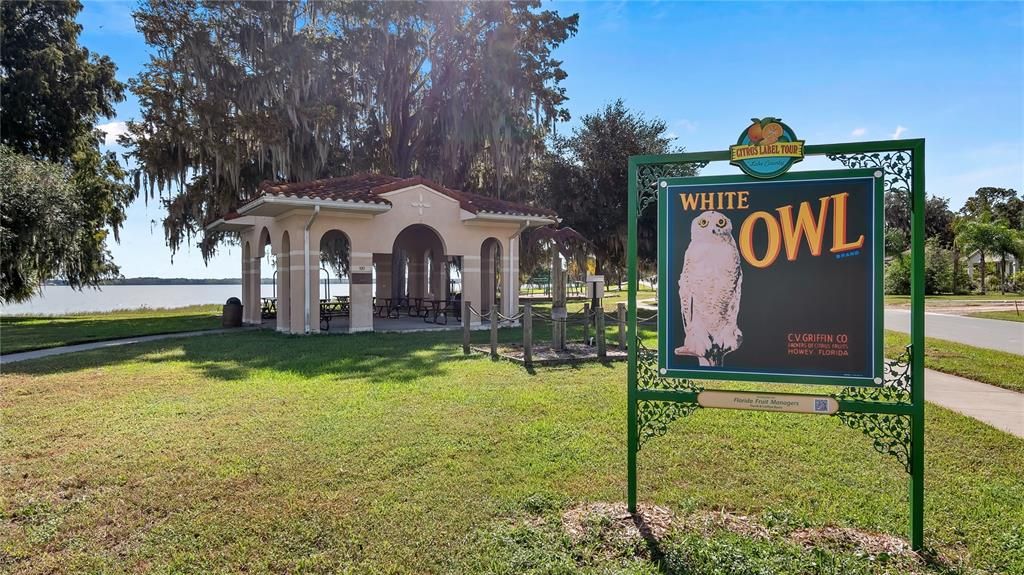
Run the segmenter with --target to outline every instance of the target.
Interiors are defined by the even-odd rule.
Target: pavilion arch
[[[480,312],[485,315],[489,314],[492,306],[497,306],[500,312],[502,292],[502,241],[494,237],[489,237],[482,242],[480,251],[481,303]]]
[[[440,233],[431,226],[421,223],[415,223],[405,227],[397,234],[393,243],[391,258],[390,289],[386,292],[393,298],[447,299],[449,286],[449,261],[444,240]],[[382,275],[378,269],[378,286]]]
[[[332,290],[331,281],[349,276],[352,257],[352,243],[348,234],[340,229],[332,227],[324,232],[319,241],[319,269],[317,270],[320,299],[329,299],[341,295],[336,288]]]

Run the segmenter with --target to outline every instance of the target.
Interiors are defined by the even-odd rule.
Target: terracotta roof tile
[[[367,174],[358,174],[353,176],[289,183],[281,183],[263,182],[260,186],[260,192],[264,195],[272,195],[282,197],[308,198],[341,201],[349,201],[384,204],[391,205],[388,201],[371,192],[373,188],[400,180],[396,177]]]
[[[352,176],[291,183],[279,183],[265,182],[260,185],[261,195],[374,203],[390,205],[389,201],[381,195],[416,185],[423,185],[459,201],[461,208],[472,213],[490,213],[508,215],[518,215],[556,218],[557,214],[551,210],[447,188],[421,177],[401,178],[390,176],[370,174],[358,174]]]

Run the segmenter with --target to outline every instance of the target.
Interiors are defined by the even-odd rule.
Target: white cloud
[[[895,131],[891,136],[892,139],[898,139],[909,129],[901,125],[898,125]]]
[[[117,138],[121,135],[127,133],[127,129],[126,122],[122,121],[116,121],[96,126],[96,129],[105,132],[105,137],[104,144],[108,146],[112,146],[117,144]]]
[[[673,131],[669,131],[665,133],[665,137],[671,140],[679,139],[677,138],[679,137],[677,133]]]
[[[862,127],[859,127],[852,130],[851,135],[853,137],[861,137],[867,134],[867,129]]]
[[[675,122],[675,126],[679,128],[688,133],[694,133],[697,129],[697,124],[687,119],[681,119]]]

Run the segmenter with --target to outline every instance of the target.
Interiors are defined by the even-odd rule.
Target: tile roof
[[[486,213],[554,218],[558,215],[551,210],[447,188],[421,177],[400,178],[391,176],[368,174],[357,174],[352,176],[291,183],[278,183],[264,182],[260,187],[261,196],[266,195],[282,197],[307,198],[391,205],[382,194],[418,185],[423,185],[437,192],[459,201],[461,208],[471,213]]]
[[[374,188],[402,180],[396,177],[368,174],[357,174],[352,176],[290,183],[281,183],[263,182],[259,189],[262,195],[271,195],[281,197],[287,197],[321,199],[383,204],[390,205],[388,201],[372,192]]]

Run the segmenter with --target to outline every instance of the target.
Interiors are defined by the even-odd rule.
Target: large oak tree
[[[551,52],[576,32],[577,18],[542,9],[539,2],[361,2],[305,1],[220,3],[191,0],[149,0],[134,13],[139,27],[153,51],[150,63],[130,87],[140,100],[142,115],[124,141],[139,166],[135,184],[161,196],[169,210],[164,225],[172,250],[197,234],[205,258],[211,256],[222,237],[202,233],[203,225],[245,201],[262,180],[301,180],[370,171],[402,176],[418,174],[448,185],[511,198],[521,198],[532,165],[553,122],[568,119],[561,81],[567,76]]]
[[[581,123],[570,136],[554,138],[554,149],[547,159],[543,191],[548,204],[563,218],[563,224],[576,230],[588,240],[595,256],[597,273],[612,273],[621,276],[626,266],[627,256],[628,158],[632,155],[669,153],[675,151],[665,123],[658,119],[651,119],[628,109],[621,99],[581,118]],[[640,222],[639,254],[643,263],[653,265],[656,255],[656,209],[647,209]],[[676,175],[694,175],[693,167],[687,166],[678,171]]]
[[[109,231],[116,236],[125,218],[124,211],[136,195],[133,189],[122,182],[125,176],[112,153],[102,153],[99,147],[102,135],[94,129],[99,118],[113,116],[115,104],[123,100],[124,85],[115,79],[116,68],[108,57],[96,55],[78,44],[79,26],[74,19],[82,8],[79,2],[29,1],[0,3],[0,194],[0,250],[4,254],[0,274],[0,302],[27,300],[47,279],[62,279],[75,288],[94,284],[118,272],[105,246]]]

